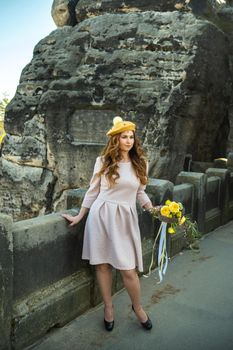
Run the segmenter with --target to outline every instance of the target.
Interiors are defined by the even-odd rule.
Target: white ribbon
[[[149,270],[147,275],[142,275],[145,277],[149,277],[151,273],[152,268],[154,264],[154,258],[156,249],[156,245],[159,235],[160,235],[159,247],[158,256],[158,265],[159,277],[160,279],[158,283],[161,283],[166,272],[168,264],[168,256],[166,246],[166,235],[167,223],[162,221],[153,244],[152,251],[152,256],[150,266],[149,265]]]
[[[159,283],[161,283],[166,272],[168,264],[168,256],[166,246],[166,233],[167,223],[163,222],[162,221],[161,226],[162,226],[161,231],[159,244],[158,261],[159,276],[160,280]]]

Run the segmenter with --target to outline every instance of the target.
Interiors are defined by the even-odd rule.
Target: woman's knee
[[[138,276],[135,269],[131,270],[121,270],[120,272],[123,278],[123,279],[134,280],[136,279],[134,278],[138,278]]]
[[[108,272],[112,270],[112,266],[110,264],[104,263],[103,264],[99,264],[95,266],[96,270],[96,271],[101,272]]]

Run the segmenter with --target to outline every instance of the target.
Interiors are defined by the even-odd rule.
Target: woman
[[[112,286],[112,267],[120,270],[124,283],[132,302],[132,308],[144,328],[148,330],[152,328],[152,322],[141,306],[140,297],[140,284],[136,268],[143,272],[141,241],[136,208],[136,199],[144,209],[152,208],[152,203],[144,191],[147,183],[147,163],[135,133],[136,125],[129,121],[124,121],[119,117],[114,117],[113,126],[107,133],[110,138],[101,155],[96,161],[92,178],[90,182],[90,186],[84,198],[79,214],[73,217],[63,213],[64,218],[70,222],[70,226],[77,224],[90,209],[85,228],[82,258],[89,260],[91,265],[95,265],[97,278],[104,304],[104,323],[106,330],[111,331],[114,326],[114,320],[111,290]]]

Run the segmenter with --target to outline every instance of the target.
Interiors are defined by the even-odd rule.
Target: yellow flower
[[[169,205],[171,202],[169,199],[165,201],[165,205]]]
[[[185,216],[183,216],[179,221],[179,225],[185,224],[184,223],[186,220]]]
[[[170,210],[168,206],[165,205],[161,208],[160,212],[162,216],[169,217],[170,213]]]
[[[169,205],[169,208],[172,213],[176,213],[179,212],[180,208],[179,204],[175,202],[171,202]]]
[[[173,234],[175,233],[175,231],[173,227],[169,227],[168,229],[168,233]]]
[[[177,214],[176,212],[176,216],[177,218],[181,218],[182,214],[182,212],[180,210]]]

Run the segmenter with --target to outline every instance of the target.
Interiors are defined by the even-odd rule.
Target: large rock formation
[[[231,86],[233,82],[233,7],[222,7],[217,13],[217,25],[227,34],[229,46],[229,64],[231,71]],[[229,107],[228,112],[228,116],[230,127],[230,131],[228,135],[228,139],[226,136],[227,150],[227,152],[232,152],[233,148],[233,95],[231,92],[231,95]],[[231,1],[231,2],[233,6],[233,1]]]
[[[11,137],[4,149],[4,156],[0,170],[2,195],[0,200],[1,210],[10,213],[17,219],[33,216],[61,208],[66,189],[87,186],[95,158],[106,141],[105,133],[115,115],[120,115],[136,122],[141,139],[150,161],[150,176],[173,180],[182,169],[186,155],[191,153],[194,160],[211,161],[216,157],[225,156],[227,135],[229,131],[229,108],[231,89],[231,73],[228,60],[229,52],[228,42],[225,33],[208,20],[197,18],[191,11],[188,1],[180,1],[181,6],[178,12],[176,1],[128,1],[108,1],[80,0],[76,6],[76,17],[79,23],[73,27],[69,25],[54,31],[36,45],[32,61],[24,68],[16,94],[8,108],[6,116],[6,128]],[[201,11],[201,7],[196,6],[195,11]]]

